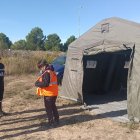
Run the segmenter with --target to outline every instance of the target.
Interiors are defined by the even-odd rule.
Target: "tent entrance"
[[[131,49],[127,49],[129,50],[123,50],[116,52],[104,52],[99,54],[91,55],[85,55],[83,58],[84,75],[83,78],[83,96],[84,102],[88,105],[108,102],[112,101],[125,100],[127,97],[127,91],[126,93],[127,87],[127,81],[128,69],[131,51]]]

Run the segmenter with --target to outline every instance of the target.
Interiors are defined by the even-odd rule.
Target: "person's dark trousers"
[[[0,114],[2,111],[2,101],[0,101]]]
[[[2,103],[4,90],[2,89],[0,89],[0,112],[2,112]]]
[[[47,112],[48,120],[50,124],[54,122],[60,123],[59,122],[59,115],[57,109],[56,104],[55,104],[57,96],[44,96],[44,101],[46,112]]]

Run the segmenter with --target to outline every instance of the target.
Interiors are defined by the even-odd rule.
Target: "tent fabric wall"
[[[130,48],[134,51],[135,51],[134,55],[132,55],[133,64],[131,63],[129,71],[128,84],[128,94],[127,98],[128,104],[128,112],[129,118],[131,118],[136,117],[140,119],[140,79],[139,81],[140,73],[140,62],[139,58],[140,54],[140,24],[130,21],[125,20],[120,18],[109,18],[100,22],[93,27],[85,33],[72,43],[70,44],[68,49],[66,62],[63,80],[62,85],[62,91],[60,95],[70,99],[73,99],[84,103],[83,98],[82,88],[83,84],[83,55],[92,55],[104,52],[114,52],[120,50],[124,50],[128,48]],[[135,44],[135,49],[134,47]]]
[[[129,72],[128,81],[128,91],[127,93],[128,97],[127,95],[128,109],[128,113],[129,119],[134,119],[135,117],[139,119],[140,121],[140,78],[139,80],[140,74],[140,60],[138,60],[140,55],[139,52],[138,53],[136,49],[135,49],[133,61],[131,63],[131,67],[132,67]]]
[[[63,83],[62,88],[62,93],[64,93],[60,96],[64,96],[68,98],[82,102],[83,101],[82,92],[82,85],[83,71],[83,67],[81,63],[82,63],[82,50],[75,48],[69,48],[70,51],[67,53],[67,57],[65,67],[63,82],[61,83]]]

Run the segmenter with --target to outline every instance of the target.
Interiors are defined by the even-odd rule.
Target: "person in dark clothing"
[[[55,74],[53,66],[49,65],[48,64],[45,60],[42,60],[38,62],[38,67],[41,71],[41,75],[35,83],[35,86],[38,87],[37,90],[37,94],[40,96],[44,96],[44,103],[48,118],[49,125],[58,124],[59,124],[59,116],[56,105],[55,103],[58,95],[58,91],[57,78],[56,74]]]
[[[4,75],[5,69],[4,71],[5,68],[3,63],[1,63],[1,56],[0,59],[0,117],[4,116],[5,115],[7,114],[4,112],[3,113],[2,107],[2,103],[4,91]]]

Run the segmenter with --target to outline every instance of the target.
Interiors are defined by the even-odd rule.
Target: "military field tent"
[[[140,119],[140,24],[130,21],[114,17],[116,18],[109,18],[102,21],[97,24],[92,28],[82,35],[72,43],[70,44],[68,49],[63,80],[62,85],[62,96],[71,99],[79,101],[82,103],[86,102],[84,96],[86,96],[86,101],[91,100],[92,98],[91,94],[105,94],[113,90],[119,91],[122,87],[127,89],[127,102],[128,110],[127,108],[129,118],[135,117]]]

